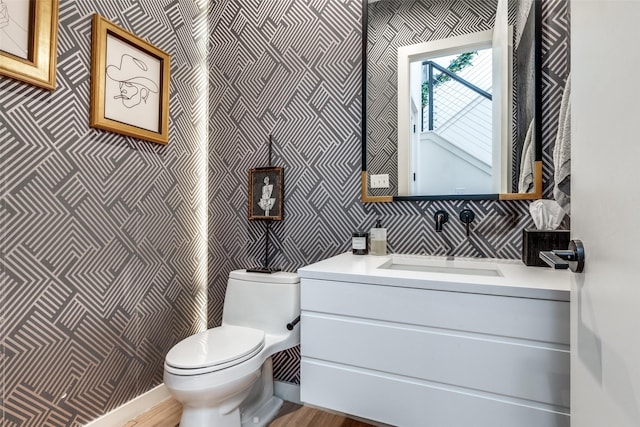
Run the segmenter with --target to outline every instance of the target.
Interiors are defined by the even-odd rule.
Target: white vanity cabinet
[[[392,425],[430,427],[481,427],[569,426],[569,298],[567,274],[507,262],[509,267],[501,271],[523,268],[524,275],[546,274],[548,280],[533,280],[532,287],[509,285],[509,273],[493,279],[439,273],[383,271],[377,267],[388,257],[355,256],[344,254],[298,270],[301,277],[301,400],[309,404]]]

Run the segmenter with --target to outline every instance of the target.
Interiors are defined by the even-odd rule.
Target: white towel
[[[554,182],[553,196],[566,213],[570,216],[570,196],[571,158],[571,127],[570,112],[571,108],[570,103],[570,76],[569,74],[561,102],[558,127],[558,130],[553,151],[554,173]]]
[[[520,174],[518,186],[518,193],[528,193],[534,191],[534,163],[533,142],[534,120],[532,120],[528,128],[524,141],[521,155]]]

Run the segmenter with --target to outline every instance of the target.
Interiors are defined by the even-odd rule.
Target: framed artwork
[[[58,0],[0,0],[0,74],[12,78],[50,90],[55,89],[58,12]]]
[[[262,167],[249,170],[249,195],[248,199],[249,203],[248,214],[249,220],[274,220],[278,221],[282,220],[283,180],[283,169],[280,167]]]
[[[170,58],[168,54],[94,13],[92,25],[91,96],[90,109],[90,126],[101,129],[161,144],[168,144]]]

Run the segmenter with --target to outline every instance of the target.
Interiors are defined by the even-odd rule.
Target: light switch
[[[389,174],[377,174],[375,175],[371,175],[371,185],[370,183],[371,188],[389,188]]]

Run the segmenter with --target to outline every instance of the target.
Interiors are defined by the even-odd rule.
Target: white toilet
[[[283,402],[273,394],[273,373],[271,356],[275,353],[298,345],[300,340],[299,325],[294,325],[290,331],[287,327],[300,315],[299,286],[299,277],[293,273],[279,272],[271,274],[254,273],[238,270],[230,273],[224,303],[222,325],[189,337],[175,345],[165,357],[164,382],[173,397],[184,405],[180,427],[205,426],[228,427],[253,426],[258,427],[264,426],[274,418]]]

